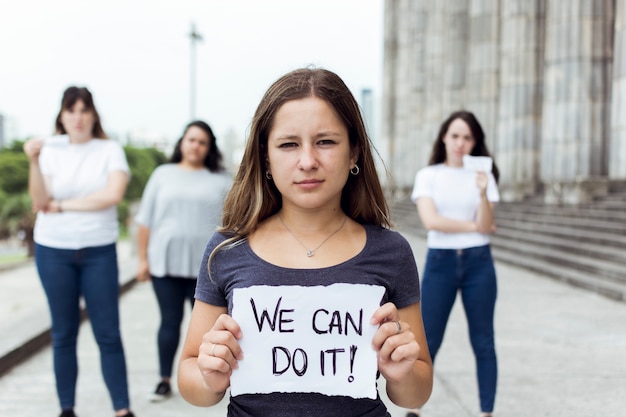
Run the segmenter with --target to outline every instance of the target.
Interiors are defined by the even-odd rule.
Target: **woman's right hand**
[[[486,191],[489,177],[488,176],[484,171],[477,171],[476,174],[476,184],[478,188],[481,195],[486,197]]]
[[[238,368],[238,360],[243,359],[243,353],[238,341],[242,336],[241,328],[233,318],[226,314],[221,314],[217,319],[211,330],[203,335],[202,342],[199,348],[197,363],[205,383],[214,393],[223,393],[230,385],[230,379],[233,370]]]
[[[34,138],[26,141],[23,146],[23,149],[28,158],[30,162],[36,162],[38,159],[42,148],[44,144],[44,140],[39,138]]]
[[[151,276],[149,266],[149,264],[147,260],[140,260],[138,264],[137,276],[137,280],[141,282],[149,281],[151,280]]]

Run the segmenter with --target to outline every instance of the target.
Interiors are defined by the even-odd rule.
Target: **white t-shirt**
[[[129,168],[121,144],[111,140],[93,139],[83,144],[66,144],[44,145],[40,154],[39,161],[42,173],[47,180],[52,198],[56,200],[63,200],[83,197],[104,188],[108,182],[109,174],[115,171],[122,171],[128,174]],[[117,208],[113,206],[106,209],[97,211],[65,211],[61,213],[48,213],[38,212],[34,232],[34,239],[37,244],[60,249],[77,249],[110,244],[116,242],[118,235]]]
[[[479,191],[476,184],[476,172],[461,168],[450,167],[444,164],[435,164],[417,171],[411,199],[415,204],[420,197],[430,197],[433,201],[438,214],[446,218],[464,221],[475,221],[480,201]],[[428,248],[445,249],[461,249],[486,245],[490,242],[489,235],[476,232],[462,233],[446,233],[429,229],[427,242]],[[488,172],[487,200],[495,204],[500,199],[498,189],[493,174]]]

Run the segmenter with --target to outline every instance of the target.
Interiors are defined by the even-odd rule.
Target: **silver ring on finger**
[[[213,344],[210,351],[211,355],[211,356],[215,356],[214,352],[215,348],[218,345],[214,344]]]
[[[401,332],[401,325],[399,321],[395,321],[395,322],[397,329],[396,334],[400,334]]]

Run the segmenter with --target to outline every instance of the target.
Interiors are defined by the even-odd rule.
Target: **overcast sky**
[[[8,140],[52,133],[54,119],[59,109],[62,92],[69,85],[87,86],[92,92],[106,131],[123,140],[129,132],[149,132],[175,142],[190,119],[190,31],[192,21],[204,40],[196,44],[196,117],[210,123],[219,137],[231,131],[244,135],[261,96],[273,81],[285,72],[311,64],[338,72],[359,100],[362,88],[371,88],[377,101],[382,92],[383,0],[22,0],[18,1],[0,0],[3,4],[0,14],[0,112],[5,118],[5,135]]]

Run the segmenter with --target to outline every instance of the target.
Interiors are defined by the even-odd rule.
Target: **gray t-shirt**
[[[148,260],[151,274],[157,277],[170,276],[195,278],[207,242],[221,221],[223,201],[232,183],[230,176],[225,173],[212,173],[208,169],[188,170],[180,168],[178,164],[165,164],[156,168],[145,187],[139,212],[135,218],[136,222],[150,229],[150,236],[148,246]]]
[[[365,225],[367,240],[364,249],[354,257],[338,265],[316,269],[294,269],[277,266],[264,261],[252,251],[247,241],[216,252],[211,262],[211,274],[209,278],[207,264],[209,255],[216,246],[227,238],[224,234],[215,233],[207,245],[198,276],[195,298],[212,305],[226,307],[232,312],[233,289],[260,285],[280,286],[287,285],[310,286],[326,286],[336,283],[353,283],[383,286],[386,290],[380,305],[391,301],[400,309],[420,301],[420,293],[418,271],[411,248],[406,239],[397,232],[376,226]],[[365,398],[357,399],[345,396],[329,396],[317,393],[272,393],[268,394],[248,394],[231,397],[228,412],[228,417],[278,417],[305,416],[328,417],[381,417],[389,415],[380,397],[375,400]]]

